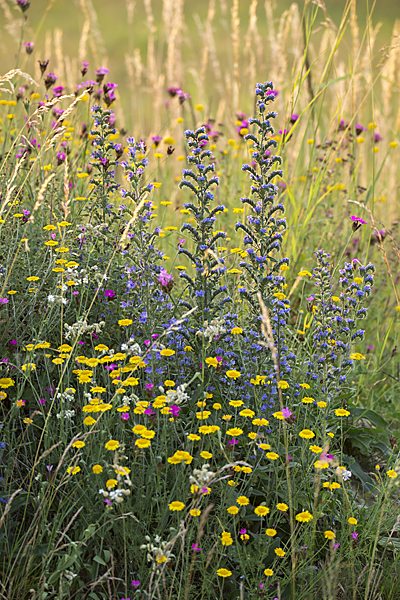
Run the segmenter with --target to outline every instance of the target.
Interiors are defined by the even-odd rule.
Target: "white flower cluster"
[[[72,422],[73,418],[75,415],[75,410],[65,410],[61,412],[56,414],[56,418],[59,419],[63,418]]]
[[[189,480],[191,484],[195,484],[199,487],[206,487],[209,482],[215,477],[215,473],[209,470],[210,464],[204,464],[201,469],[194,469],[193,475],[189,476]]]
[[[217,318],[208,323],[208,321],[204,321],[203,325],[204,329],[203,331],[197,330],[196,335],[206,338],[210,342],[216,337],[226,332],[226,330],[223,325],[224,325],[222,319]]]
[[[175,390],[170,389],[165,392],[164,387],[160,386],[159,387],[160,392],[165,395],[168,403],[173,403],[178,405],[184,402],[189,399],[189,395],[185,391],[188,385],[188,384],[184,383],[177,387],[177,389]]]
[[[50,303],[62,304],[64,305],[68,304],[68,299],[62,296],[56,295],[49,294],[47,300]]]
[[[351,479],[352,473],[350,470],[343,469],[339,467],[336,470],[336,474],[340,477],[342,477],[343,481],[347,481]]]
[[[105,323],[104,321],[100,321],[99,323],[95,323],[89,326],[86,320],[81,319],[72,325],[71,326],[67,323],[64,324],[66,331],[64,335],[66,339],[70,339],[72,335],[73,336],[77,336],[81,335],[85,333],[101,333],[102,327],[104,327]]]
[[[126,395],[123,396],[121,400],[121,406],[126,406],[124,405],[130,406],[130,403],[134,401],[135,405],[139,402],[139,398],[136,394],[132,393],[131,392],[130,396]]]
[[[119,504],[123,502],[125,496],[129,496],[131,492],[130,489],[122,488],[121,485],[123,476],[123,482],[128,488],[132,486],[132,482],[129,476],[129,469],[122,466],[118,465],[118,458],[115,458],[113,465],[115,470],[118,483],[118,488],[114,489],[108,487],[107,491],[102,489],[99,490],[99,494],[103,495],[104,498],[108,498],[111,502],[115,502]],[[127,457],[120,454],[119,457],[120,458],[126,459]]]
[[[73,388],[67,388],[61,393],[57,393],[57,394],[56,398],[59,399],[65,400],[70,402],[74,400],[74,395],[76,390]]]
[[[99,284],[104,281],[106,281],[110,278],[105,274],[104,275],[97,265],[94,265],[88,269],[84,268],[79,271],[79,275],[82,279],[81,280],[82,283],[87,284],[93,279]]]
[[[121,351],[123,352],[127,352],[127,355],[131,353],[135,355],[141,356],[142,354],[142,350],[139,344],[135,342],[133,337],[126,341],[128,342],[122,344],[121,347]]]
[[[104,498],[109,498],[112,502],[114,501],[118,503],[119,504],[123,502],[124,498],[124,496],[128,496],[131,493],[129,489],[116,488],[118,489],[107,491],[106,491],[102,489],[99,490],[99,494],[102,494]]]
[[[154,539],[154,545],[151,541],[151,537],[145,535],[145,539],[149,542],[140,546],[141,549],[147,550],[147,559],[149,562],[152,561],[158,564],[164,563],[171,559],[172,555],[170,551],[166,550],[167,542],[161,540],[160,536],[156,535]]]

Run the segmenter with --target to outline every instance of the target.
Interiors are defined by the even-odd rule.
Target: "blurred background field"
[[[58,77],[71,87],[79,80],[79,61],[89,60],[92,71],[102,65],[110,68],[110,77],[118,83],[122,104],[120,112],[129,127],[139,125],[145,134],[157,116],[150,116],[149,99],[157,89],[159,96],[166,86],[180,86],[192,94],[194,104],[200,102],[216,113],[222,96],[234,96],[223,98],[229,109],[251,112],[251,96],[254,79],[274,79],[277,90],[289,89],[292,77],[286,71],[303,52],[307,35],[302,26],[311,31],[309,38],[309,60],[326,59],[327,37],[333,40],[341,25],[344,13],[348,17],[344,35],[335,54],[336,67],[348,65],[348,58],[357,56],[359,48],[352,35],[355,14],[363,49],[354,65],[366,69],[369,60],[376,66],[385,60],[396,18],[400,17],[398,0],[361,1],[329,0],[325,2],[255,1],[212,0],[199,3],[192,0],[118,0],[112,3],[101,0],[33,0],[29,12],[29,22],[24,30],[24,41],[35,41],[35,50],[27,62],[38,78],[40,73],[37,60],[50,59],[50,68],[57,71]],[[3,71],[14,68],[21,31],[21,13],[11,0],[0,0],[0,21],[1,27],[0,48]],[[369,23],[369,39],[363,39]],[[234,89],[240,78],[240,90]],[[394,44],[398,32],[395,25]],[[159,97],[158,104],[167,99]],[[319,6],[318,15],[313,16]]]

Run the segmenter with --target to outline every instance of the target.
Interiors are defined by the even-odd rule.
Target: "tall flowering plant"
[[[91,166],[95,171],[90,183],[94,186],[94,201],[89,207],[92,214],[96,220],[104,223],[112,208],[110,201],[110,197],[117,191],[120,186],[115,182],[115,168],[118,164],[120,145],[113,143],[110,138],[116,134],[116,130],[112,124],[113,111],[109,109],[105,109],[96,105],[92,107],[92,111],[94,122],[94,128],[90,132],[92,139],[93,150],[91,154]]]
[[[196,198],[194,202],[185,203],[184,207],[193,215],[195,226],[187,222],[183,224],[181,231],[186,231],[193,241],[193,252],[180,246],[178,253],[187,256],[194,266],[196,273],[194,278],[183,272],[181,276],[187,284],[187,298],[180,301],[185,306],[190,309],[195,305],[200,306],[203,317],[209,319],[220,312],[225,303],[230,301],[226,286],[220,284],[221,276],[226,269],[224,260],[218,253],[216,246],[217,241],[226,237],[225,232],[214,231],[214,225],[217,219],[217,215],[225,210],[224,205],[211,206],[215,196],[209,189],[220,182],[215,172],[215,165],[209,162],[212,152],[204,148],[210,139],[203,125],[194,131],[189,130],[185,131],[185,136],[190,153],[187,159],[194,168],[183,170],[183,176],[179,188],[188,188]]]
[[[251,213],[247,218],[247,223],[236,223],[235,230],[244,232],[245,258],[239,265],[247,272],[247,286],[240,289],[242,296],[247,299],[254,308],[257,304],[255,296],[260,291],[265,302],[269,303],[276,288],[280,289],[283,281],[279,274],[280,268],[290,263],[287,258],[278,259],[277,254],[281,249],[286,222],[283,216],[284,206],[280,203],[274,202],[278,189],[274,182],[276,178],[282,176],[282,171],[274,168],[276,164],[281,166],[282,161],[281,157],[271,155],[271,148],[277,147],[277,141],[271,138],[274,132],[271,122],[278,114],[274,111],[267,111],[267,105],[275,99],[272,81],[264,84],[257,84],[256,89],[258,116],[249,119],[249,124],[257,127],[256,135],[250,132],[244,136],[246,140],[253,143],[252,164],[244,164],[241,169],[248,173],[252,182],[250,197],[241,198],[242,203],[249,206]]]

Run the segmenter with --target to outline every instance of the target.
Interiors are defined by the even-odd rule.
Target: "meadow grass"
[[[30,1],[0,2],[9,34],[15,38],[12,69],[0,78],[0,338],[0,597],[8,599],[122,598],[311,600],[315,599],[394,600],[400,593],[398,472],[399,368],[396,354],[400,320],[398,223],[399,21],[382,48],[376,44],[380,32],[367,8],[367,27],[361,30],[355,1],[346,2],[342,16],[332,21],[323,2],[292,4],[278,16],[273,1],[264,2],[266,24],[259,21],[260,5],[251,0],[244,27],[242,3],[211,0],[192,28],[184,2],[165,1],[158,12],[149,0],[143,1],[147,29],[125,54],[126,82],[113,83],[93,2],[81,0],[81,35],[73,59],[64,53],[62,28],[43,34],[54,3],[47,3],[35,34],[30,27]],[[127,0],[127,27],[135,28],[139,6]]]

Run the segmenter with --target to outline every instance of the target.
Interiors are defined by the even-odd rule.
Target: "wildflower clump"
[[[354,257],[340,262],[321,249],[314,253],[316,264],[292,273],[289,244],[284,246],[292,210],[282,181],[288,130],[275,134],[272,124],[279,114],[269,109],[278,96],[271,82],[256,84],[256,116],[238,114],[225,150],[211,118],[205,123],[205,104],[196,104],[198,123],[183,132],[187,164],[175,186],[168,163],[179,140],[174,130],[154,132],[150,140],[124,133],[118,118],[116,85],[107,82],[108,68],[95,66],[93,78],[78,84],[76,100],[67,108],[58,74],[47,73],[48,60],[41,61],[40,93],[32,90],[20,143],[12,132],[21,106],[0,103],[1,119],[1,143],[8,161],[0,160],[0,196],[5,199],[0,226],[3,261],[0,266],[2,338],[0,385],[0,456],[3,460],[0,488],[0,572],[5,596],[39,594],[101,597],[111,592],[151,597],[214,598],[293,598],[318,591],[338,555],[342,565],[360,565],[371,549],[372,504],[380,492],[385,500],[397,485],[398,466],[394,450],[385,451],[381,470],[367,471],[357,462],[366,437],[374,451],[384,448],[384,424],[373,411],[360,408],[361,385],[353,379],[368,369],[370,355],[357,321],[365,318],[374,283],[375,267]],[[247,153],[251,157],[239,172],[232,188],[225,187],[233,161]],[[167,89],[180,111],[186,110],[189,96],[179,88]],[[361,502],[355,479],[368,491],[368,502]],[[351,218],[351,236],[366,223]],[[380,560],[390,547],[375,543]],[[86,60],[79,73],[90,78]],[[230,206],[241,193],[241,207]],[[274,154],[280,140],[282,158]],[[30,2],[18,2],[25,12]]]

